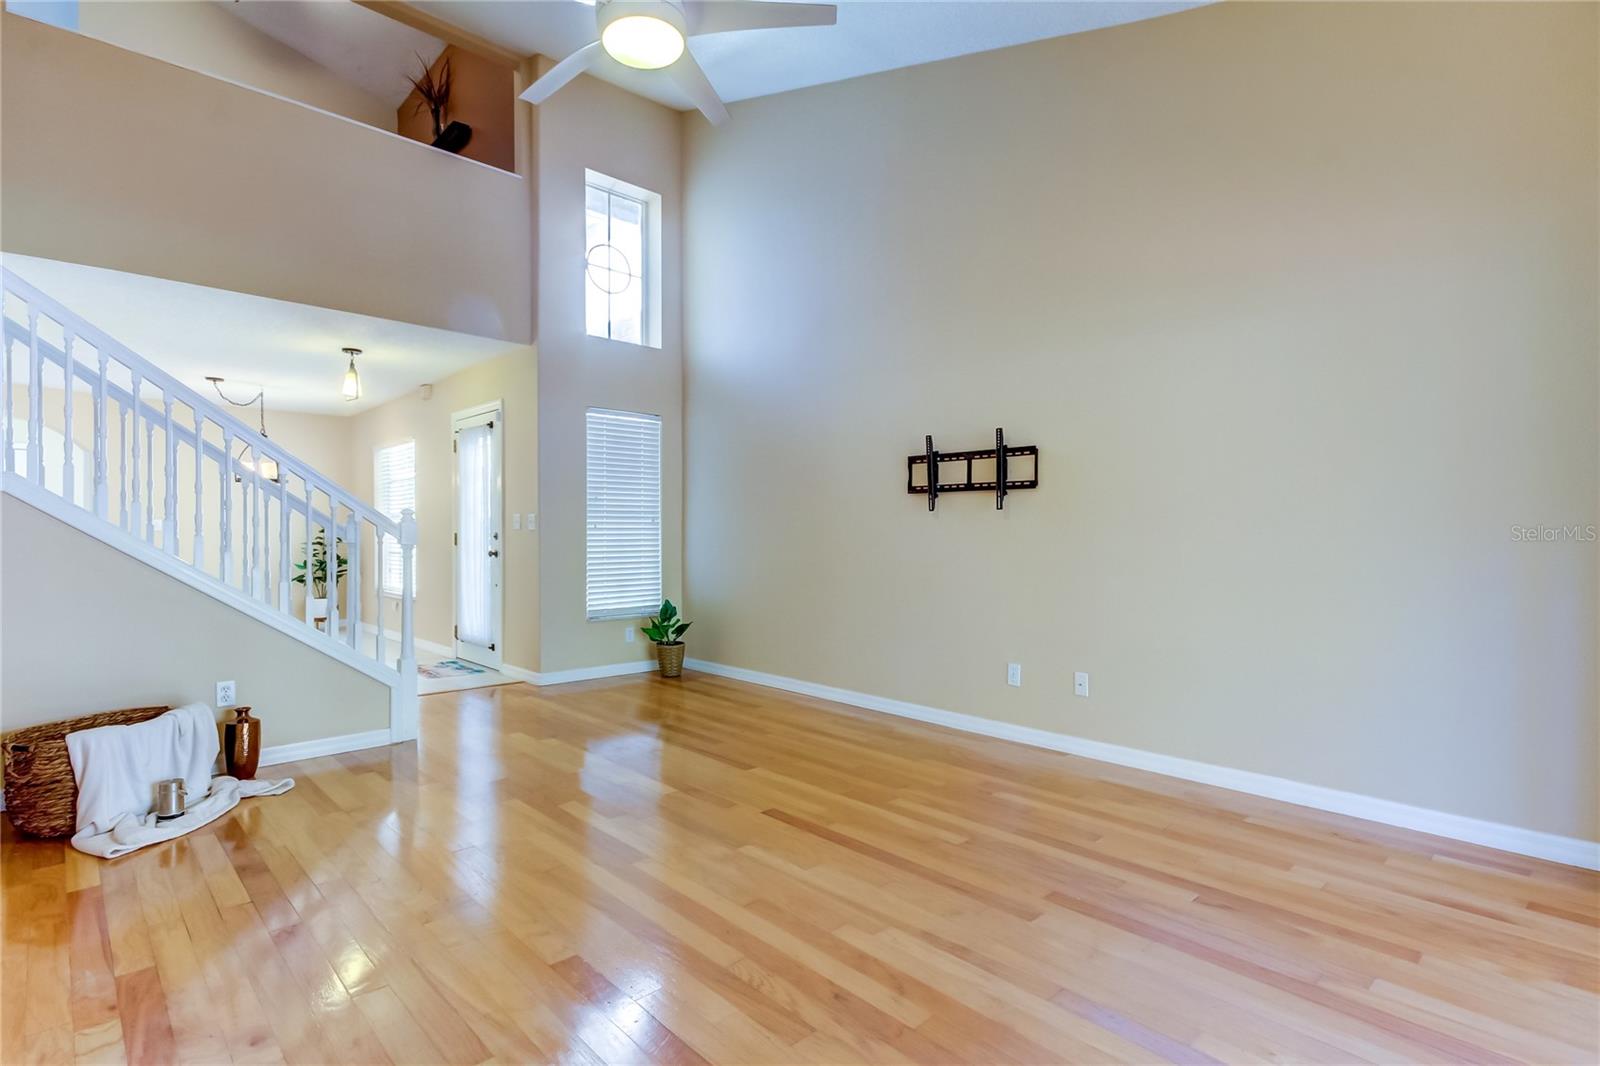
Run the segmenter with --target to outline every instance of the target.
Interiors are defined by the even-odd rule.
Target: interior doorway
[[[503,414],[499,400],[453,414],[452,421],[454,468],[454,649],[456,658],[496,669],[502,665],[502,454]]]

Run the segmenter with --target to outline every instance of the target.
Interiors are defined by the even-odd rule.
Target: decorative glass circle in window
[[[586,271],[590,281],[602,291],[610,295],[616,295],[626,291],[633,281],[631,265],[625,254],[613,244],[599,243],[589,249],[586,256]]]

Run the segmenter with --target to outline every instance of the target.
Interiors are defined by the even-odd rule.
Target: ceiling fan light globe
[[[607,53],[618,62],[635,69],[652,70],[664,68],[675,62],[684,53],[685,41],[683,32],[671,23],[655,16],[643,14],[631,14],[611,20],[602,30],[601,41]]]

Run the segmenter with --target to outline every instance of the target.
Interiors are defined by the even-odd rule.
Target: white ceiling
[[[1171,2],[1100,2],[1089,0],[839,0],[836,26],[726,33],[691,39],[690,48],[724,101],[736,101],[1163,15],[1202,5],[1210,0]],[[579,0],[418,0],[417,7],[512,50],[526,54],[539,53],[558,60],[597,38],[594,7]],[[633,92],[684,111],[693,107],[661,72],[637,72],[605,57],[594,75]]]
[[[446,46],[442,40],[351,2],[279,2],[215,0],[225,10],[394,107],[398,107],[412,90],[408,77],[420,73],[419,57],[430,64]]]
[[[241,399],[259,386],[266,389],[266,409],[338,415],[356,414],[481,361],[528,350],[521,345],[333,310],[87,266],[6,253],[3,265],[128,347],[209,398],[214,395],[205,377],[216,374],[233,383],[229,394]],[[362,400],[346,403],[338,393],[347,363],[341,347],[363,348],[358,364],[363,386]]]

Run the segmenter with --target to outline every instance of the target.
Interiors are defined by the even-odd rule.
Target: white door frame
[[[500,399],[452,413],[451,423],[452,443],[452,618],[454,624],[459,603],[460,566],[459,491],[459,462],[456,444],[461,429],[487,424],[491,429],[490,529],[490,608],[492,640],[485,646],[464,643],[459,637],[459,627],[453,625],[454,644],[453,653],[456,658],[497,669],[503,664],[503,550],[503,408]]]

